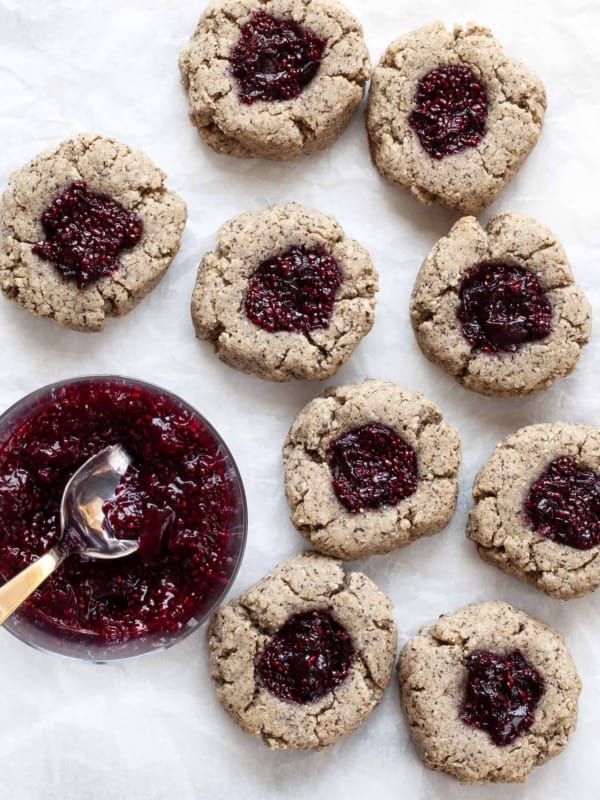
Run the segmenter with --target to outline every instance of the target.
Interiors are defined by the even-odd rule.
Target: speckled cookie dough
[[[379,703],[388,684],[396,653],[397,633],[393,620],[391,602],[369,578],[358,572],[345,573],[340,562],[313,552],[298,555],[280,564],[254,586],[216,612],[208,632],[211,668],[219,701],[244,731],[260,738],[272,749],[322,749],[354,731]],[[354,655],[345,678],[331,691],[314,701],[301,703],[281,700],[266,688],[259,675],[261,659],[284,625],[296,615],[314,611],[327,612],[352,640]],[[293,672],[299,664],[287,663]],[[285,679],[284,670],[279,677]]]
[[[107,317],[123,316],[157,285],[178,251],[186,216],[186,204],[177,194],[164,186],[165,175],[145,155],[109,138],[91,134],[81,134],[65,141],[55,148],[38,156],[12,176],[0,203],[0,287],[7,298],[13,299],[26,310],[78,331],[100,331]],[[32,249],[45,236],[40,219],[53,201],[72,184],[84,181],[91,192],[107,195],[138,216],[143,225],[142,237],[134,247],[122,251],[119,256],[120,265],[113,274],[104,276],[81,289],[73,279],[65,278],[51,262],[42,260]]]
[[[463,217],[433,248],[419,271],[413,290],[410,309],[411,320],[419,344],[426,357],[441,366],[466,388],[483,394],[508,397],[524,395],[547,388],[558,378],[568,375],[576,366],[582,347],[588,342],[591,330],[591,307],[581,289],[576,285],[564,250],[552,232],[534,219],[514,213],[504,213],[491,218],[484,230],[473,217]],[[485,263],[510,265],[530,271],[534,283],[539,287],[543,304],[549,302],[547,336],[514,345],[514,352],[487,352],[472,346],[465,337],[458,316],[461,286],[467,272],[475,265]]]
[[[360,24],[337,0],[216,0],[205,10],[188,45],[183,49],[179,60],[182,82],[189,96],[189,116],[205,142],[218,152],[239,157],[257,157],[285,160],[324,149],[342,133],[363,96],[365,84],[370,75],[370,63]],[[253,20],[256,13],[269,15],[277,20],[292,20],[318,41],[320,56],[312,59],[300,93],[281,99],[243,98],[230,58],[247,24]],[[257,61],[265,82],[271,84],[267,57]],[[248,72],[248,56],[243,59],[244,73]]]
[[[544,763],[562,750],[575,727],[581,683],[562,636],[551,628],[522,611],[502,602],[484,602],[469,605],[451,614],[443,615],[432,627],[424,627],[403,647],[398,666],[401,700],[414,743],[428,768],[443,771],[465,783],[524,782],[533,768]],[[518,650],[529,665],[541,675],[544,689],[534,713],[533,724],[510,743],[500,746],[494,743],[488,732],[468,725],[460,718],[468,672],[466,666],[467,656],[478,651],[489,651],[504,658]]]
[[[460,462],[460,440],[457,432],[442,421],[441,411],[425,396],[402,388],[390,382],[368,380],[360,384],[331,389],[305,406],[292,425],[283,449],[285,488],[291,511],[291,518],[298,531],[320,551],[344,559],[355,559],[369,554],[386,553],[420,537],[438,532],[447,525],[455,509],[458,485],[457,475]],[[383,427],[402,440],[393,445],[394,452],[407,446],[414,459],[414,481],[407,491],[401,492],[392,498],[381,493],[369,507],[356,506],[351,511],[335,489],[331,446],[339,438],[373,424]],[[373,487],[389,487],[393,481],[382,459],[381,465],[371,461],[377,477],[370,488],[368,477],[360,478],[360,464],[350,464],[350,471],[359,476],[356,482],[366,491]]]
[[[333,375],[350,356],[373,325],[378,276],[368,253],[360,244],[346,237],[338,224],[331,217],[295,204],[281,204],[260,211],[245,213],[225,223],[217,232],[217,249],[206,254],[200,266],[192,299],[192,316],[197,336],[212,343],[219,358],[231,366],[268,380],[283,381],[293,378],[315,380]],[[264,262],[277,257],[298,246],[323,250],[335,259],[341,274],[341,282],[335,294],[330,317],[322,321],[324,326],[302,331],[264,329],[249,318],[245,306],[250,280]]]
[[[525,427],[498,444],[493,454],[477,475],[473,487],[474,507],[469,514],[466,536],[476,543],[479,556],[502,570],[534,585],[553,597],[568,599],[588,593],[600,585],[600,427],[558,422]],[[553,518],[563,519],[562,527],[567,538],[547,538],[547,529],[540,527],[538,514],[532,519],[526,505],[533,500],[530,495],[532,488],[555,460],[566,458],[573,461],[562,464],[557,497],[555,490],[550,506],[540,495],[545,513],[542,522],[552,525]],[[578,498],[563,488],[574,467],[585,471],[579,481],[583,495]],[[570,515],[583,526],[575,545],[568,543]],[[563,493],[567,500],[560,506],[558,498]]]
[[[522,65],[509,59],[488,29],[472,22],[448,32],[442,22],[433,22],[391,43],[373,74],[367,114],[367,125],[374,164],[383,176],[406,187],[417,199],[426,204],[437,203],[453,208],[464,214],[476,214],[493,201],[523,163],[538,139],[546,106],[545,90],[538,77]],[[410,121],[415,106],[420,81],[437,68],[457,65],[472,78],[475,89],[486,96],[481,113],[481,130],[467,145],[449,150],[449,155],[433,157],[426,151]],[[446,127],[455,133],[470,121],[462,105],[455,121]],[[432,107],[447,110],[448,106],[436,100]],[[429,131],[436,128],[429,119],[424,126]],[[462,103],[465,91],[458,91],[458,104]]]

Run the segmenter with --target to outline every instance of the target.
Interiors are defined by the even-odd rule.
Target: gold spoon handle
[[[23,602],[37,589],[39,585],[51,575],[63,561],[66,555],[60,548],[55,547],[10,580],[0,587],[0,625],[2,625]]]

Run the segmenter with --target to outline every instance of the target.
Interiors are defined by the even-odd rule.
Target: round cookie
[[[423,536],[438,532],[447,525],[454,512],[458,488],[457,474],[460,462],[460,440],[457,432],[443,422],[440,410],[426,397],[385,381],[367,380],[360,384],[330,389],[304,407],[292,425],[283,448],[285,487],[293,523],[318,551],[349,561],[369,554],[385,553]]]
[[[467,537],[476,543],[479,555],[502,570],[534,585],[553,597],[568,599],[588,593],[600,586],[600,427],[558,422],[525,427],[498,444],[490,458],[478,473],[473,486],[474,505],[467,522]]]
[[[575,368],[582,347],[588,342],[591,329],[591,308],[581,289],[576,285],[564,250],[552,232],[534,219],[514,213],[503,213],[491,218],[484,230],[473,217],[463,217],[432,249],[417,275],[410,304],[411,321],[420,347],[427,358],[441,366],[466,388],[483,394],[508,397],[527,394],[547,388],[558,378],[568,375]]]
[[[401,37],[389,46],[373,74],[367,112],[367,125],[373,162],[383,177],[406,187],[417,199],[426,204],[437,203],[453,208],[464,214],[477,214],[495,199],[525,160],[538,139],[546,106],[545,90],[538,77],[522,65],[509,59],[488,29],[472,22],[448,32],[442,22],[434,22]]]
[[[340,562],[312,552],[295,556],[279,565],[254,586],[215,613],[208,632],[211,669],[219,701],[243,730],[262,739],[272,749],[322,749],[354,731],[379,703],[389,682],[396,651],[397,637],[390,601],[368,577],[358,572],[346,573]]]
[[[189,96],[189,116],[204,141],[218,152],[239,157],[257,157],[285,160],[324,149],[342,133],[363,96],[364,86],[370,75],[370,63],[360,24],[337,0],[223,0],[216,0],[205,10],[188,45],[182,50],[179,61],[182,83]]]
[[[466,783],[524,782],[533,768],[542,764],[560,752],[575,727],[581,683],[562,636],[544,623],[505,603],[496,601],[471,604],[451,614],[443,615],[432,627],[424,627],[402,649],[398,669],[401,701],[415,746],[428,768],[443,771]]]
[[[367,251],[358,243],[346,237],[338,224],[331,217],[295,204],[281,204],[260,211],[245,213],[225,223],[217,232],[217,249],[205,255],[200,266],[192,298],[192,317],[198,338],[211,341],[218,356],[229,365],[267,380],[282,381],[294,378],[316,380],[332,376],[349,357],[373,325],[378,276]]]
[[[80,134],[43,153],[12,175],[7,189],[0,202],[0,286],[4,295],[31,312],[78,331],[100,331],[104,326],[106,318],[126,315],[159,282],[177,253],[186,218],[186,205],[178,195],[164,186],[165,175],[145,155],[109,138],[93,134]]]

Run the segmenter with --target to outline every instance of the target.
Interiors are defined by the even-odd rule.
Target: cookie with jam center
[[[492,455],[480,470],[473,485],[474,506],[469,515],[466,534],[475,544],[481,558],[506,572],[537,587],[552,597],[568,599],[588,593],[600,586],[600,427],[560,422],[524,427],[498,444]]]
[[[179,61],[182,83],[188,94],[190,119],[205,142],[218,152],[239,157],[256,157],[285,160],[324,149],[342,133],[363,96],[365,83],[370,78],[370,63],[360,24],[338,0],[270,0],[266,3],[255,0],[216,0],[205,10],[188,45],[182,51]]]
[[[108,317],[124,316],[157,285],[177,253],[187,214],[185,202],[164,184],[166,175],[142,153],[112,139],[94,134],[78,134],[39,156],[11,176],[8,187],[0,201],[0,286],[4,295],[29,311],[77,331],[100,331]]]
[[[211,342],[219,358],[231,366],[267,380],[284,381],[292,379],[318,380],[333,375],[349,358],[373,325],[378,276],[367,251],[357,242],[347,237],[337,222],[322,213],[292,203],[275,205],[261,211],[242,214],[225,223],[217,232],[217,248],[205,255],[199,268],[191,304],[192,318],[198,338]]]
[[[384,177],[407,188],[415,198],[426,204],[437,203],[453,208],[464,214],[476,214],[493,201],[521,166],[537,142],[546,108],[545,90],[539,78],[527,68],[508,57],[489,29],[474,23],[448,31],[441,22],[434,22],[401,37],[390,44],[373,74],[367,112],[367,126],[373,162]]]
[[[442,771],[465,783],[524,782],[531,771],[559,753],[565,746],[576,725],[581,682],[562,635],[528,614],[503,602],[495,601],[470,604],[453,613],[442,615],[435,624],[423,628],[406,643],[400,655],[398,673],[401,702],[415,747],[428,768]]]
[[[245,732],[261,738],[272,749],[323,749],[354,731],[377,706],[389,681],[396,653],[397,637],[390,601],[368,577],[358,572],[346,573],[340,562],[314,552],[295,556],[280,564],[238,598],[223,606],[215,613],[208,631],[211,671],[219,701]]]
[[[591,333],[591,307],[583,292],[576,284],[564,250],[554,234],[534,219],[515,213],[503,213],[491,218],[484,229],[474,217],[464,217],[433,247],[417,275],[410,303],[411,320],[419,346],[428,359],[441,366],[466,388],[483,394],[508,397],[528,394],[548,388],[555,380],[572,372]]]
[[[386,553],[423,536],[434,534],[446,526],[454,513],[458,488],[458,470],[460,462],[460,440],[457,431],[443,422],[441,411],[426,397],[386,381],[367,380],[362,383],[330,389],[303,408],[292,425],[283,448],[285,489],[294,526],[317,550],[348,561],[371,554]]]

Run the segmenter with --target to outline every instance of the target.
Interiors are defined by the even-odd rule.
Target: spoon
[[[60,516],[61,533],[57,544],[48,552],[0,587],[0,625],[57,569],[68,556],[75,554],[101,559],[115,559],[127,556],[137,551],[140,543],[136,540],[119,540],[108,528],[103,510],[104,503],[114,496],[114,491],[131,462],[130,455],[119,445],[113,445],[105,448],[87,460],[72,476],[66,485],[61,499]]]

